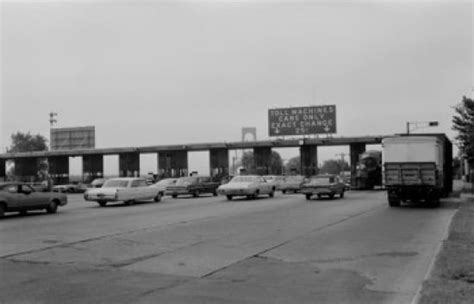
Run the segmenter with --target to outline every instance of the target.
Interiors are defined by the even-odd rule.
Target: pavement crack
[[[321,231],[325,229],[339,224],[355,218],[369,213],[374,212],[381,208],[385,208],[382,206],[377,207],[373,208],[358,213],[347,216],[339,220],[334,222],[311,230],[304,233],[299,236],[285,241],[275,245],[271,247],[256,253],[245,257],[230,264],[214,270],[200,277],[203,278],[209,277],[215,274],[232,266],[233,265],[249,258],[255,257],[262,258],[264,254],[281,247],[293,242],[304,238],[308,235],[315,232]]]

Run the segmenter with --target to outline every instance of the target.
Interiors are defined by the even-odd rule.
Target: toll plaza
[[[307,176],[317,174],[318,154],[318,146],[350,146],[351,172],[355,173],[358,156],[365,151],[365,145],[381,144],[382,139],[386,136],[340,137],[281,139],[281,138],[266,140],[242,142],[199,143],[180,145],[166,145],[120,148],[104,148],[48,151],[40,152],[6,153],[0,155],[0,178],[5,177],[5,162],[12,161],[15,165],[15,176],[21,180],[36,175],[38,164],[43,159],[47,159],[49,166],[49,172],[55,183],[67,183],[69,179],[69,157],[83,157],[83,175],[91,177],[104,177],[104,166],[103,159],[105,155],[119,155],[119,176],[140,176],[140,154],[156,154],[158,161],[157,173],[161,177],[179,177],[188,175],[188,152],[199,151],[209,151],[210,176],[217,178],[228,175],[229,171],[229,150],[254,150],[255,162],[254,167],[247,173],[264,175],[271,174],[269,160],[273,148],[299,148],[303,175]]]

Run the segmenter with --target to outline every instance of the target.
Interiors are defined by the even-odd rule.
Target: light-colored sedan
[[[254,175],[247,175],[245,176],[238,176],[234,177],[231,181],[226,184],[219,186],[217,190],[218,193],[226,196],[228,200],[232,200],[233,196],[246,196],[249,198],[255,198],[260,195],[268,193],[269,197],[273,197],[276,189],[276,186],[272,183],[268,183],[263,177]]]
[[[284,194],[291,191],[291,192],[295,193],[300,191],[303,183],[304,183],[305,179],[305,177],[301,175],[295,175],[293,176],[289,176],[285,177],[284,181],[281,182],[279,186],[280,186],[280,189],[282,192]]]
[[[109,202],[123,201],[126,205],[130,205],[139,200],[149,200],[153,199],[156,203],[161,200],[161,195],[158,188],[147,185],[146,179],[140,178],[113,178],[107,180],[101,188],[89,188],[84,194],[84,199],[88,201],[96,201],[99,205],[103,207]]]
[[[176,184],[177,178],[165,178],[151,185],[152,187],[156,187],[158,190],[160,195],[160,199],[165,195],[166,189],[169,186]]]
[[[344,196],[345,186],[340,177],[330,174],[326,174],[324,175],[318,175],[310,177],[310,179],[302,185],[302,189],[301,192],[305,195],[307,200],[310,200],[313,195],[317,195],[318,199],[323,196],[327,196],[332,199],[337,193],[342,199]]]

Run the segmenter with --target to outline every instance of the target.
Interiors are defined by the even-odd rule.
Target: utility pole
[[[57,113],[53,112],[50,112],[49,115],[50,119],[49,120],[51,129],[53,127],[56,122],[57,124],[57,119],[54,117],[57,117]]]
[[[341,158],[342,163],[346,162],[345,161],[345,156],[349,154],[347,154],[342,152],[342,153],[335,154],[335,156],[340,156]]]

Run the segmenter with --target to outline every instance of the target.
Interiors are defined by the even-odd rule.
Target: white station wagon
[[[84,194],[84,199],[88,201],[96,201],[99,205],[103,207],[109,202],[123,201],[127,205],[131,205],[136,201],[153,199],[156,203],[161,200],[161,194],[158,188],[147,185],[146,179],[140,178],[113,178],[107,180],[101,188],[89,188]]]

